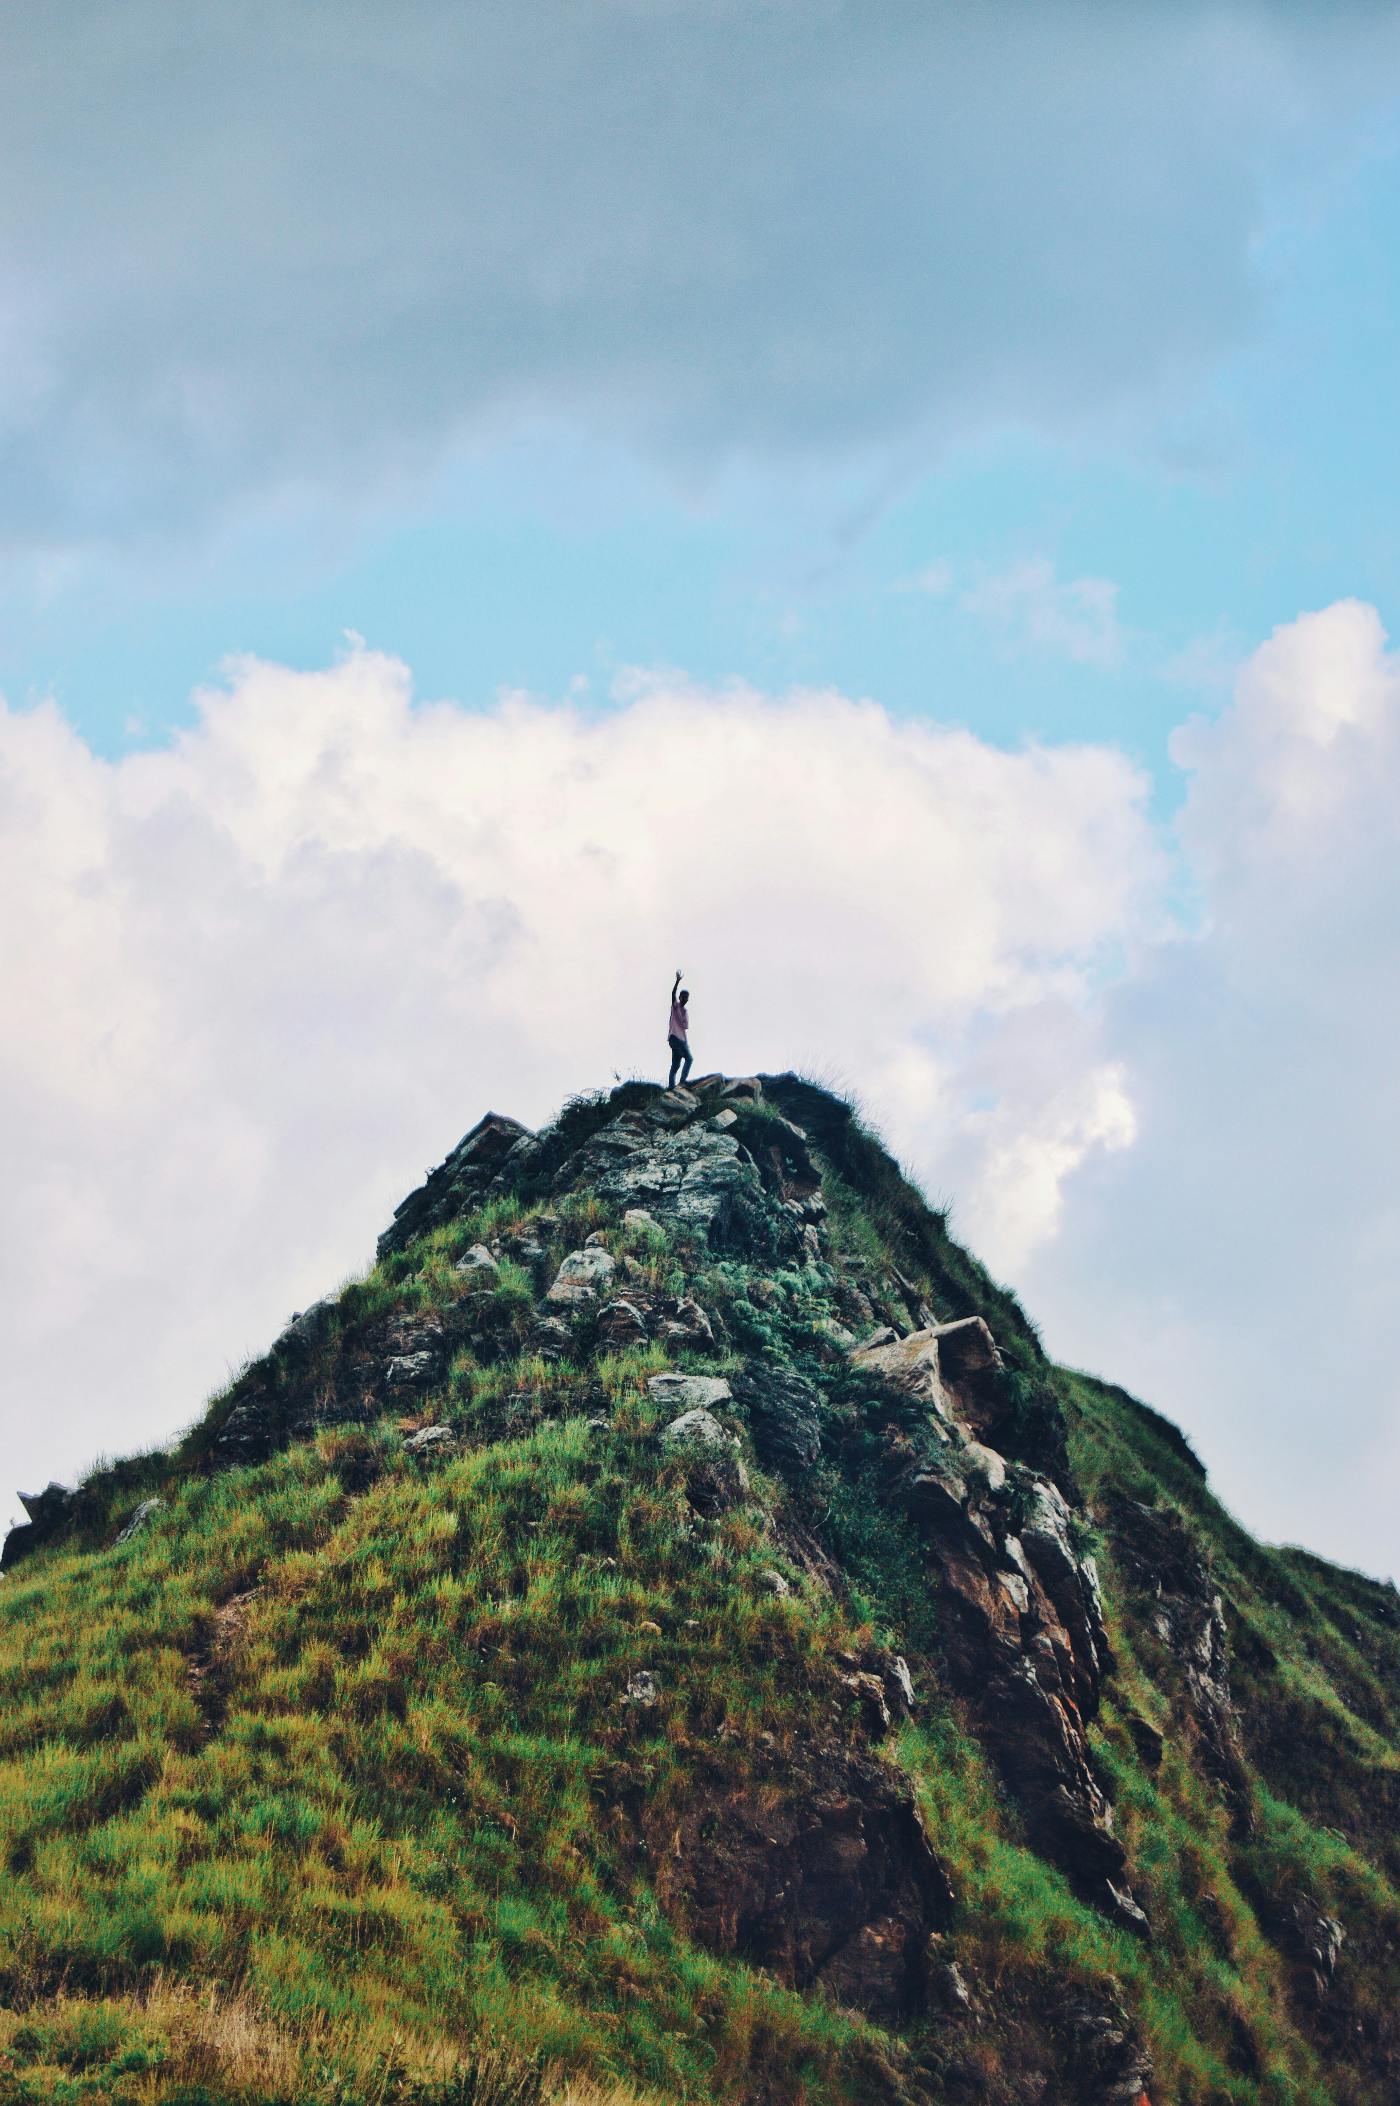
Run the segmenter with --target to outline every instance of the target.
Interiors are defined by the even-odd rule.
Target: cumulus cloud
[[[355,492],[431,465],[453,440],[558,419],[659,451],[690,474],[717,457],[919,443],[1004,420],[1057,427],[1173,384],[1240,336],[1258,306],[1253,254],[1268,180],[1292,157],[1336,153],[1365,104],[1395,89],[1400,24],[1363,0],[1322,10],[1195,0],[1176,6],[856,6],[853,0],[675,0],[498,0],[347,2],[317,18],[252,0],[199,11],[82,0],[64,11],[11,10],[0,90],[0,535],[45,552],[92,537],[179,526],[275,490]]]
[[[1400,1236],[1400,992],[1390,965],[1400,939],[1400,673],[1373,609],[1346,602],[1284,627],[1245,664],[1229,707],[1177,735],[1187,797],[1174,835],[1149,818],[1144,779],[1103,745],[1007,750],[825,690],[775,695],[636,674],[604,705],[504,696],[489,710],[414,701],[404,667],[359,646],[321,673],[239,662],[169,748],[101,761],[50,706],[0,714],[0,1077],[10,1122],[0,1213],[11,1484],[173,1431],[231,1364],[366,1257],[395,1200],[488,1104],[537,1122],[570,1090],[659,1065],[669,973],[683,963],[693,988],[698,1058],[732,1070],[802,1064],[853,1086],[993,1268],[1020,1288],[1056,1352],[1134,1386],[1193,1433],[1226,1494],[1252,1525],[1383,1571],[1394,1568]]]
[[[1400,988],[1393,967],[1400,941],[1400,667],[1373,608],[1346,601],[1281,628],[1244,666],[1229,708],[1178,733],[1174,752],[1189,785],[1179,834],[1195,886],[1191,934],[1152,948],[1108,995],[1102,1031],[1129,1075],[1138,1137],[1121,1153],[1098,1152],[1067,1188],[1058,1236],[1031,1253],[1021,1279],[1061,1350],[1151,1395],[1189,1428],[1237,1509],[1283,1535],[1382,1572],[1400,1573],[1395,1513],[1400,1482],[1400,1307],[1393,1288],[1400,1256]]]
[[[516,695],[485,711],[413,702],[405,668],[359,647],[320,674],[242,662],[169,750],[98,760],[52,706],[0,715],[0,950],[9,998],[0,1032],[0,1077],[12,1126],[0,1222],[10,1396],[23,1402],[7,1437],[7,1465],[21,1482],[170,1430],[237,1359],[367,1255],[395,1200],[488,1104],[539,1121],[568,1093],[661,1061],[669,973],[679,961],[693,980],[697,1055],[736,1070],[801,1063],[848,1077],[928,1159],[991,1160],[992,1207],[1023,1249],[1054,1225],[1058,1185],[1089,1150],[1120,1138],[1097,1081],[1050,1086],[996,1051],[1026,1017],[1067,1019],[1160,880],[1142,779],[1119,754],[1094,746],[1002,752],[965,733],[893,721],[876,707],[826,691],[771,696],[638,676],[605,708],[547,707]],[[984,1137],[967,1103],[997,1105]]]

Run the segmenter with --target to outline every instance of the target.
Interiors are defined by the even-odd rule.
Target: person
[[[688,1039],[689,1020],[688,1007],[688,990],[680,988],[681,970],[677,969],[671,992],[671,1004],[668,1031],[668,1041],[672,1056],[667,1088],[675,1087],[678,1077],[682,1084],[687,1080],[693,1062]]]

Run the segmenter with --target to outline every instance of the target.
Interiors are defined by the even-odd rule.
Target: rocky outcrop
[[[788,1477],[799,1477],[816,1463],[821,1449],[819,1402],[814,1386],[790,1370],[760,1363],[751,1365],[733,1379],[734,1397],[746,1413],[756,1453],[765,1465]]]
[[[601,1128],[556,1174],[558,1189],[585,1184],[607,1205],[620,1211],[641,1209],[664,1227],[678,1229],[714,1249],[752,1249],[766,1243],[775,1254],[800,1248],[802,1223],[769,1198],[759,1167],[734,1134],[697,1117],[701,1104],[687,1092],[665,1092],[647,1112],[625,1111]]]
[[[471,1211],[485,1199],[504,1162],[519,1143],[532,1139],[529,1130],[516,1120],[489,1112],[469,1131],[438,1167],[429,1173],[424,1184],[406,1198],[395,1211],[393,1223],[377,1241],[380,1258],[405,1247],[416,1238]]]
[[[615,1269],[615,1259],[601,1246],[575,1250],[565,1257],[545,1297],[547,1304],[553,1309],[564,1310],[591,1302],[607,1289]]]
[[[8,1571],[33,1551],[62,1534],[72,1522],[79,1503],[78,1493],[52,1480],[42,1492],[17,1494],[29,1520],[10,1529],[0,1549],[0,1570]]]
[[[917,1329],[901,1337],[883,1331],[857,1347],[851,1357],[856,1368],[876,1375],[902,1393],[927,1405],[980,1440],[992,1439],[1008,1421],[1012,1409],[1001,1355],[984,1319],[974,1316]]]
[[[1229,1648],[1223,1602],[1197,1541],[1176,1510],[1120,1497],[1109,1504],[1108,1515],[1115,1554],[1136,1598],[1141,1616],[1164,1648],[1164,1669],[1174,1690],[1177,1721],[1196,1748],[1201,1765],[1226,1797],[1237,1830],[1248,1829],[1252,1816],[1250,1791],[1244,1762],[1239,1719],[1231,1694]]]
[[[904,1777],[878,1760],[835,1747],[810,1751],[772,1778],[737,1785],[719,1769],[694,1781],[681,1806],[647,1822],[660,1897],[699,1942],[718,1952],[735,1954],[800,1990],[819,1983],[831,1997],[886,2023],[898,2023],[922,2011],[928,2003],[932,1958],[930,1935],[950,1920],[954,1898]]]
[[[852,1350],[851,1367],[904,1408],[911,1401],[923,1408],[911,1427],[906,1407],[886,1429],[881,1469],[884,1493],[911,1517],[922,1539],[944,1612],[945,1660],[951,1680],[973,1705],[988,1747],[1023,1813],[1032,1841],[1067,1871],[1081,1893],[1133,1930],[1146,1931],[1146,1918],[1132,1895],[1123,1848],[1114,1832],[1111,1806],[1092,1765],[1086,1735],[1110,1659],[1094,1560],[1075,1540],[1075,1516],[1052,1481],[1005,1459],[984,1437],[1003,1421],[1001,1358],[985,1322],[972,1320],[922,1329],[903,1338],[877,1336]]]

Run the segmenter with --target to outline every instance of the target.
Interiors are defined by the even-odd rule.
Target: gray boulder
[[[708,1315],[693,1297],[686,1296],[673,1303],[670,1307],[661,1328],[662,1341],[674,1350],[683,1348],[703,1352],[714,1346],[714,1333]]]
[[[610,1302],[598,1313],[596,1332],[599,1341],[616,1350],[645,1344],[648,1336],[645,1318],[640,1308],[630,1300],[620,1298]]]
[[[712,1407],[733,1401],[729,1381],[719,1377],[667,1372],[650,1377],[647,1385],[649,1395],[679,1415],[699,1411],[708,1412]]]
[[[608,1285],[615,1269],[615,1261],[609,1252],[597,1246],[575,1250],[564,1259],[546,1296],[547,1303],[556,1308],[575,1306],[597,1297]]]
[[[478,1243],[470,1248],[455,1264],[454,1269],[457,1274],[478,1276],[483,1285],[490,1284],[499,1273],[498,1262],[485,1245]]]
[[[419,1429],[405,1439],[404,1446],[406,1452],[419,1456],[443,1451],[455,1445],[455,1437],[450,1427],[440,1422]]]

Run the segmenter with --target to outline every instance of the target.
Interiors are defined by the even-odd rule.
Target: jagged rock
[[[907,1662],[902,1655],[894,1655],[889,1660],[884,1669],[887,1696],[892,1710],[899,1715],[908,1715],[914,1710],[917,1700]]]
[[[1328,1998],[1346,1934],[1340,1919],[1324,1910],[1312,1895],[1297,1891],[1287,1891],[1281,1894],[1259,1893],[1260,1922],[1273,1943],[1293,1963],[1305,2001],[1320,2005]]]
[[[791,1586],[785,1576],[774,1568],[767,1568],[756,1574],[756,1583],[760,1590],[777,1598],[788,1597],[791,1593]]]
[[[116,1544],[121,1545],[135,1537],[145,1526],[155,1512],[162,1508],[164,1501],[158,1496],[153,1496],[140,1503],[116,1538]]]
[[[498,1261],[486,1247],[478,1243],[470,1248],[456,1263],[453,1269],[459,1274],[476,1276],[484,1283],[492,1283],[499,1273]]]
[[[392,1356],[384,1366],[384,1385],[391,1390],[418,1389],[430,1386],[437,1377],[440,1370],[441,1362],[439,1353],[430,1347]]]
[[[595,1298],[606,1289],[616,1267],[616,1260],[605,1250],[597,1246],[574,1251],[565,1257],[544,1299],[554,1308],[575,1306]]]
[[[326,1339],[332,1328],[338,1297],[331,1296],[321,1299],[304,1312],[295,1313],[272,1349],[274,1353],[299,1355],[312,1351]]]
[[[977,1441],[987,1441],[1006,1421],[1011,1407],[1000,1353],[983,1318],[971,1317],[915,1330],[903,1336],[888,1336],[884,1330],[860,1343],[850,1354],[853,1367],[878,1376],[904,1395],[927,1403],[944,1417],[957,1421]]]
[[[1154,2075],[1152,2061],[1119,1999],[1111,1981],[1095,1991],[1075,1997],[1064,2011],[1062,2025],[1069,2044],[1069,2073],[1075,2085],[1075,2106],[1140,2106]]]
[[[932,2007],[952,2016],[960,2016],[972,2012],[973,2000],[964,1972],[956,1961],[943,1959],[935,1955],[930,1961],[929,1978],[929,2002]]]
[[[657,1679],[653,1673],[647,1670],[640,1670],[629,1677],[623,1699],[624,1704],[640,1708],[652,1708],[659,1702],[660,1691]]]
[[[735,1398],[746,1411],[757,1455],[766,1466],[788,1474],[801,1474],[813,1466],[821,1451],[818,1395],[809,1383],[789,1370],[762,1364],[750,1367],[734,1379]]]
[[[524,1130],[520,1135],[500,1159],[486,1190],[486,1198],[495,1198],[517,1193],[539,1174],[545,1160],[541,1137]]]
[[[947,1416],[948,1405],[940,1378],[938,1345],[935,1332],[917,1331],[899,1338],[889,1326],[883,1326],[873,1337],[858,1345],[849,1355],[853,1368],[877,1377],[899,1392]]]
[[[1085,1732],[1109,1658],[1094,1563],[1075,1548],[1069,1505],[1051,1482],[1019,1467],[1013,1485],[1003,1457],[978,1437],[955,1407],[975,1395],[971,1378],[998,1373],[1001,1358],[979,1320],[861,1347],[851,1362],[931,1407],[922,1440],[892,1428],[886,1440],[887,1489],[916,1523],[940,1582],[949,1677],[975,1707],[993,1758],[1022,1810],[1032,1841],[1066,1869],[1080,1891],[1120,1922],[1145,1932],[1147,1923],[1131,1893],[1122,1846],[1114,1833],[1111,1808],[1092,1767]],[[941,1359],[951,1330],[954,1380],[945,1387]]]
[[[735,1438],[702,1406],[689,1409],[666,1426],[661,1435],[662,1449],[689,1457],[686,1479],[687,1497],[698,1512],[710,1518],[726,1510],[747,1494],[748,1481]]]
[[[529,1333],[528,1342],[531,1350],[545,1359],[567,1358],[573,1350],[573,1334],[568,1324],[560,1316],[544,1315],[536,1320]]]
[[[688,1087],[679,1086],[659,1093],[642,1116],[651,1124],[659,1127],[676,1128],[688,1122],[700,1109],[699,1098]]]
[[[1231,1693],[1228,1643],[1223,1604],[1198,1543],[1176,1511],[1119,1498],[1109,1504],[1108,1517],[1117,1555],[1177,1673],[1180,1707],[1192,1730],[1204,1768],[1222,1789],[1238,1829],[1248,1829],[1252,1818],[1250,1789],[1244,1764],[1239,1721]]]
[[[734,1783],[723,1773],[699,1782],[680,1805],[658,1818],[652,1840],[658,1888],[664,1906],[709,1950],[737,1954],[800,1990],[819,1982],[834,1999],[891,2025],[922,2012],[928,2000],[929,1932],[948,1923],[954,1901],[946,1873],[932,1850],[906,1779],[884,1764],[837,1748],[809,1747],[784,1764],[780,1784]]]
[[[726,1131],[737,1123],[737,1114],[731,1107],[725,1107],[712,1115],[709,1123],[713,1129],[721,1132]]]
[[[867,1670],[858,1670],[840,1677],[841,1688],[859,1704],[863,1721],[868,1731],[876,1738],[883,1737],[890,1729],[892,1721],[884,1683],[881,1677]]]
[[[720,1377],[667,1372],[651,1376],[646,1384],[651,1397],[678,1415],[697,1410],[709,1411],[714,1406],[732,1402],[732,1393],[729,1381]]]
[[[596,1323],[596,1334],[599,1341],[616,1350],[645,1344],[649,1335],[645,1318],[640,1308],[630,1300],[618,1299],[609,1303],[599,1312]]]
[[[662,1341],[674,1350],[705,1351],[714,1347],[714,1332],[707,1314],[694,1298],[686,1296],[671,1303],[661,1328]]]
[[[455,1445],[455,1437],[451,1428],[443,1423],[435,1423],[419,1429],[407,1437],[404,1442],[405,1451],[418,1456],[444,1451]]]
[[[623,1212],[623,1227],[635,1230],[657,1230],[659,1225],[655,1218],[647,1209],[640,1207],[629,1207]]]
[[[729,1078],[723,1085],[722,1094],[725,1098],[740,1101],[757,1102],[763,1094],[761,1081],[756,1077]]]
[[[604,1203],[626,1210],[642,1207],[664,1226],[678,1228],[718,1247],[728,1247],[740,1236],[743,1223],[768,1216],[763,1183],[754,1162],[743,1155],[735,1137],[704,1124],[689,1124],[676,1131],[665,1131],[625,1113],[600,1132],[560,1171],[561,1179],[590,1182]]]
[[[42,1492],[17,1495],[29,1519],[10,1530],[0,1551],[0,1570],[9,1570],[23,1557],[61,1533],[75,1517],[78,1505],[78,1493],[52,1480]]]
[[[661,1435],[663,1447],[671,1448],[695,1446],[709,1450],[731,1449],[734,1445],[734,1439],[706,1409],[698,1407],[686,1411],[666,1426]]]
[[[416,1238],[470,1211],[484,1199],[507,1156],[520,1144],[533,1138],[519,1121],[489,1112],[477,1123],[417,1190],[409,1195],[395,1211],[394,1221],[379,1239],[377,1249],[380,1258],[405,1247]]]

